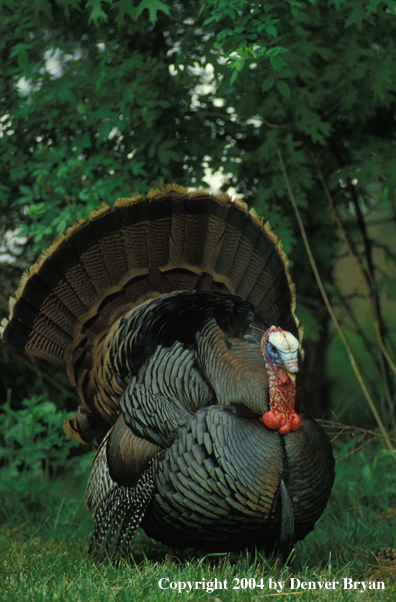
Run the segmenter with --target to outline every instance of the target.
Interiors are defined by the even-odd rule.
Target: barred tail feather
[[[153,458],[138,481],[136,485],[131,487],[120,485],[112,478],[107,456],[107,448],[111,435],[111,430],[106,436],[98,450],[93,463],[87,486],[85,501],[87,506],[93,513],[94,523],[90,542],[89,551],[94,557],[103,554],[108,555],[113,545],[115,555],[122,555],[126,550],[142,520],[155,491],[153,475]]]

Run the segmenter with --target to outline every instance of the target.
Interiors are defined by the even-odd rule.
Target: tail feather
[[[231,272],[234,261],[236,259],[238,246],[241,238],[245,220],[246,212],[240,209],[240,205],[236,206],[229,206],[226,218],[225,227],[222,236],[222,242],[215,268],[216,273],[228,276]],[[235,293],[235,290],[229,292]]]
[[[86,224],[82,224],[73,232],[73,236],[69,240],[74,246],[80,262],[87,275],[89,282],[94,290],[96,295],[98,295],[112,284],[111,277],[107,268],[106,261],[102,251],[100,240],[98,241],[95,235],[95,229],[93,224],[98,220],[97,214]],[[100,211],[101,220],[107,219],[107,211]]]
[[[109,460],[116,463],[131,462],[131,457],[126,453],[125,458],[121,458],[120,452],[119,438],[126,438],[131,445],[127,445],[128,452],[132,452],[132,464],[135,457],[133,451],[133,446],[138,438],[134,437],[129,429],[125,430],[121,420],[119,431],[116,435],[116,440],[112,454],[111,447],[111,440],[113,432],[117,429],[117,424],[104,438],[97,452],[91,468],[86,491],[85,500],[87,507],[93,512],[94,524],[90,544],[89,551],[94,557],[103,552],[108,553],[113,542],[116,552],[125,550],[137,529],[154,494],[153,469],[153,459],[159,448],[152,445],[146,458],[143,472],[132,486],[124,486],[114,479],[113,469],[109,464]],[[151,445],[141,440],[137,444],[141,443]]]
[[[145,203],[142,197],[138,196],[131,199],[118,199],[115,204],[114,211],[121,236],[124,256],[127,266],[127,274],[129,275],[133,272],[140,274],[148,274],[147,234],[149,214],[148,203]]]
[[[128,265],[124,242],[117,213],[105,205],[102,205],[96,213],[91,214],[89,223],[92,229],[104,263],[107,273],[109,287],[117,285],[128,271]]]
[[[250,289],[258,275],[255,269],[255,264],[254,259],[262,260],[259,255],[255,257],[256,246],[258,242],[261,232],[253,220],[246,220],[241,231],[240,239],[237,247],[229,276],[235,287],[236,293],[246,298],[248,297],[249,289],[246,289],[246,283],[248,281]],[[247,279],[253,275],[253,282]],[[244,280],[245,286],[242,285]]]
[[[170,265],[181,262],[203,268],[203,259],[206,240],[206,236],[208,216],[206,210],[206,205],[198,195],[190,198],[186,193],[175,204],[175,211],[171,231],[169,250]]]
[[[286,486],[282,478],[280,483],[281,499],[281,521],[278,545],[279,545],[279,550],[281,554],[283,562],[286,562],[293,548],[296,539],[295,537],[294,518],[293,505]]]
[[[92,365],[91,350],[96,348],[115,320],[137,305],[161,294],[179,290],[208,289],[236,294],[250,301],[270,317],[273,322],[295,330],[294,303],[294,289],[289,276],[286,259],[274,235],[253,212],[247,213],[244,204],[224,196],[214,196],[201,191],[191,193],[175,186],[160,191],[151,191],[147,198],[119,199],[112,210],[104,204],[92,214],[88,222],[80,221],[57,239],[21,281],[9,321],[3,322],[3,341],[20,350],[28,351],[66,368],[73,383],[77,382],[82,363],[88,371]]]
[[[96,282],[95,273],[91,268],[87,268],[88,240],[93,240],[88,238],[84,245],[84,234],[87,229],[84,221],[68,229],[65,236],[58,245],[54,244],[48,251],[46,260],[39,267],[37,273],[40,277],[49,278],[55,274],[54,263],[60,279],[52,289],[65,303],[72,303],[73,313],[77,316],[91,307],[97,295],[98,286]]]

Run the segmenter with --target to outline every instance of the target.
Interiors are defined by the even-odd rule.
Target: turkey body
[[[257,547],[271,553],[276,547],[286,558],[295,539],[303,539],[312,529],[327,503],[328,493],[333,481],[330,458],[331,450],[319,426],[306,415],[299,430],[284,436],[270,431],[251,417],[247,417],[236,407],[211,406],[200,410],[192,417],[163,458],[156,461],[155,482],[157,491],[141,524],[149,535],[169,545],[190,546],[215,552]],[[282,532],[282,520],[292,520],[284,506],[290,502],[282,498],[281,487],[283,483],[291,502],[294,526],[286,526]],[[310,452],[306,451],[307,441],[310,445]]]
[[[118,548],[126,551],[139,523],[150,536],[168,545],[221,552],[256,547],[270,553],[277,548],[285,558],[295,542],[308,534],[325,508],[334,481],[334,459],[326,433],[306,412],[303,390],[287,370],[297,358],[299,331],[294,312],[294,293],[283,252],[272,233],[242,205],[203,193],[194,194],[172,187],[163,192],[116,203],[114,210],[103,208],[88,221],[69,230],[30,271],[21,284],[9,321],[4,324],[3,341],[65,367],[83,402],[78,413],[64,425],[67,433],[81,441],[100,440],[87,487],[86,502],[95,517],[91,548],[95,552],[115,540]],[[280,417],[271,393],[273,388],[292,392],[291,419]],[[283,426],[266,422],[263,417],[274,412]]]

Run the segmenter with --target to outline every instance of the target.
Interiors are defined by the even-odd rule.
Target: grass
[[[210,555],[202,557],[192,551],[180,552],[171,566],[166,561],[167,548],[150,539],[141,531],[135,536],[130,557],[117,566],[108,561],[94,562],[87,556],[91,519],[83,503],[86,475],[64,474],[48,483],[35,482],[28,491],[15,482],[3,483],[0,493],[0,599],[11,602],[72,601],[95,602],[102,599],[109,601],[169,600],[224,602],[237,600],[290,599],[294,601],[327,600],[331,601],[370,600],[396,600],[396,562],[387,561],[379,552],[380,548],[396,548],[396,474],[394,458],[378,445],[364,448],[337,463],[337,478],[328,507],[315,529],[304,541],[298,543],[287,565],[283,567],[277,559],[267,559],[260,553],[223,556]],[[344,578],[356,581],[385,582],[385,590],[344,589]],[[350,451],[351,442],[340,447],[336,455],[340,458]],[[283,589],[269,589],[270,580],[283,583]],[[292,578],[299,580],[300,588],[291,590]],[[333,589],[326,589],[326,583],[338,582]],[[306,589],[300,587],[305,581]],[[318,581],[324,585],[319,589]]]

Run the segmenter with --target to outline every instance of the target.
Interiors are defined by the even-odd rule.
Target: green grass
[[[379,564],[374,556],[381,547],[396,548],[396,481],[396,465],[390,454],[380,448],[370,447],[337,463],[337,478],[328,507],[315,529],[304,541],[297,544],[288,565],[283,567],[277,559],[267,559],[260,553],[223,556],[219,565],[220,556],[210,555],[203,557],[192,551],[179,552],[172,566],[166,562],[166,548],[150,539],[140,530],[135,537],[130,557],[116,566],[108,561],[94,562],[86,555],[92,522],[83,502],[86,475],[77,477],[65,474],[48,483],[34,483],[30,490],[23,491],[20,481],[3,483],[0,492],[0,599],[11,602],[60,601],[98,601],[172,600],[224,602],[236,600],[290,599],[305,602],[322,599],[331,601],[370,600],[394,601],[396,597],[396,564],[382,559]],[[358,581],[384,581],[387,589],[364,591],[342,589],[344,577]],[[303,582],[339,582],[334,589],[290,589],[291,577]],[[284,584],[282,592],[268,589],[270,579]],[[208,584],[217,579],[224,587],[208,591]],[[161,590],[158,583],[162,578],[164,586],[175,583],[176,589]],[[346,443],[336,455],[343,456],[349,449]],[[194,589],[188,593],[188,582],[192,583]]]

